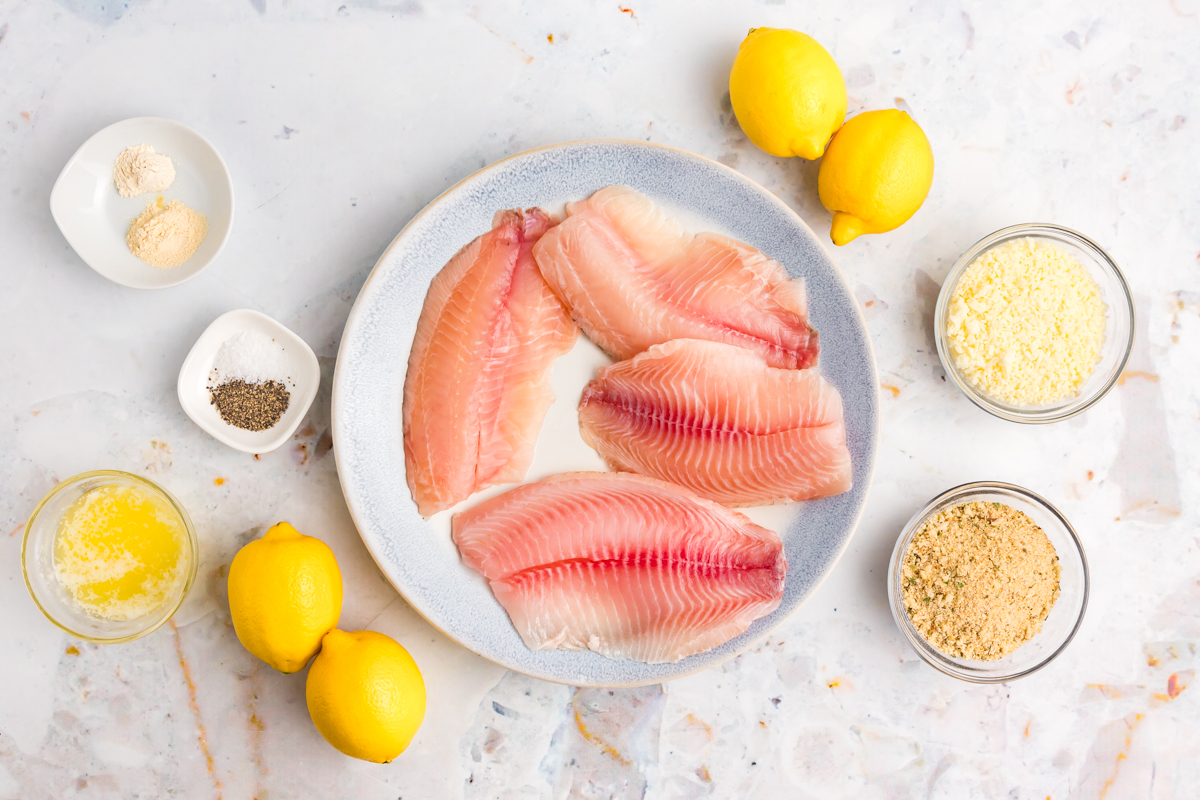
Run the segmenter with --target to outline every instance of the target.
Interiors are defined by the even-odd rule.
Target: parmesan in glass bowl
[[[1052,423],[1077,415],[1101,400],[1116,384],[1131,354],[1135,326],[1134,307],[1129,288],[1118,266],[1102,248],[1083,235],[1055,224],[1030,223],[1004,228],[980,240],[958,259],[941,287],[935,311],[935,342],[947,376],[975,405],[1005,420],[1024,423]]]

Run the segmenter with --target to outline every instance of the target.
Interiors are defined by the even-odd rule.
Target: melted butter
[[[140,486],[108,485],[92,490],[77,500],[68,508],[59,522],[54,545],[54,566],[57,579],[76,604],[91,616],[116,621],[130,621],[154,612],[174,596],[187,571],[186,532],[181,518],[166,501]]]

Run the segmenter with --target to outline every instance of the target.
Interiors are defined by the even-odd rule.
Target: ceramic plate
[[[339,352],[333,391],[333,443],[344,494],[361,536],[382,570],[407,601],[435,627],[477,654],[513,670],[547,680],[581,686],[627,686],[662,682],[717,664],[748,648],[782,623],[814,591],[844,551],[862,511],[874,467],[878,424],[878,383],[871,344],[854,297],[828,252],[809,228],[780,200],[734,170],[687,152],[639,142],[585,141],[552,146],[514,156],[484,169],[451,188],[420,212],[391,243],[367,280],[349,316]],[[482,578],[462,564],[448,532],[452,509],[423,521],[406,486],[401,423],[402,391],[409,348],[430,280],[460,247],[489,229],[497,209],[538,206],[561,215],[564,204],[612,184],[628,185],[648,195],[693,231],[717,231],[747,242],[781,262],[792,275],[806,280],[811,321],[821,336],[820,371],[842,392],[855,487],[841,496],[785,506],[743,509],[753,520],[781,533],[789,566],[781,607],[727,644],[668,665],[609,659],[591,652],[529,650]],[[564,471],[605,469],[602,461],[580,438],[575,410],[584,385],[609,359],[581,336],[575,349],[557,361],[551,372],[556,399],[544,424],[527,481]],[[459,506],[468,507],[511,486],[481,492]]]
[[[152,289],[173,287],[197,275],[219,255],[230,233],[234,207],[232,180],[225,164],[213,145],[197,132],[180,123],[157,117],[139,117],[112,124],[89,138],[65,165],[52,191],[50,201],[52,215],[68,243],[87,264],[108,279],[131,288]],[[209,224],[207,236],[189,260],[174,268],[160,269],[149,266],[131,253],[125,239],[131,222],[160,196],[166,201],[176,199],[207,216]],[[113,179],[113,164],[123,149],[144,143],[172,159],[178,175],[167,191],[124,198],[119,195]]]

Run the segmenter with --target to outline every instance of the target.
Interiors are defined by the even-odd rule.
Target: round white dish
[[[185,412],[200,427],[219,441],[242,452],[260,454],[272,451],[286,442],[299,426],[316,396],[320,381],[320,367],[317,358],[306,342],[287,328],[267,315],[251,309],[241,309],[226,313],[214,320],[199,338],[185,359],[180,371],[177,386],[178,397]],[[230,337],[243,330],[255,330],[270,336],[283,348],[290,370],[284,381],[290,395],[288,407],[276,425],[264,431],[248,431],[225,422],[211,402],[209,387],[215,357],[222,344]]]
[[[443,193],[410,221],[380,258],[351,311],[341,343],[333,387],[332,430],[339,475],[349,509],[365,543],[386,576],[411,605],[434,626],[470,650],[510,669],[550,681],[580,686],[626,686],[656,683],[698,671],[737,655],[778,627],[816,588],[840,557],[861,515],[874,467],[878,432],[878,382],[871,343],[855,299],[827,250],[801,219],[776,197],[732,169],[691,153],[641,142],[595,140],[560,144],[523,153],[486,167]],[[430,280],[460,247],[489,229],[497,209],[536,206],[561,215],[564,204],[612,184],[628,185],[648,195],[694,232],[716,230],[756,246],[806,282],[811,320],[821,337],[820,370],[842,392],[855,487],[844,495],[796,504],[739,510],[782,535],[789,567],[781,607],[726,644],[667,665],[610,659],[592,652],[531,651],[522,641],[484,579],[463,565],[449,534],[449,520],[458,507],[423,521],[407,489],[402,441],[401,408],[407,355]],[[604,464],[579,436],[576,408],[583,387],[609,359],[582,336],[574,349],[556,362],[551,373],[556,400],[547,415],[526,481],[565,471],[604,469]],[[513,487],[506,485],[478,493],[459,505],[464,508]]]
[[[223,160],[212,144],[199,133],[176,121],[155,117],[136,117],[110,125],[89,138],[66,163],[50,194],[51,215],[70,245],[89,266],[111,281],[136,289],[159,289],[177,285],[197,275],[221,253],[231,230],[234,208],[233,181]],[[176,199],[207,216],[209,225],[207,236],[189,260],[175,268],[159,269],[148,265],[131,253],[125,239],[131,222],[160,196],[166,201]],[[113,181],[113,164],[125,148],[145,143],[171,158],[178,174],[167,191],[126,198],[120,196]]]

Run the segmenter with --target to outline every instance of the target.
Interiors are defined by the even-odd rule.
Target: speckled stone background
[[[813,797],[1192,798],[1200,781],[1197,644],[1200,640],[1200,146],[1200,1],[1097,3],[672,2],[292,2],[170,3],[153,0],[7,0],[0,14],[0,415],[0,688],[0,798],[150,797],[567,798]],[[834,253],[863,305],[879,359],[883,416],[879,467],[863,523],[833,575],[795,617],[760,647],[719,668],[658,687],[579,691],[506,673],[443,639],[401,602],[368,557],[347,515],[330,453],[328,381],[346,313],[373,262],[408,218],[445,188],[486,163],[541,144],[599,136],[650,139],[719,159],[773,190],[823,236],[830,220],[815,196],[817,165],[769,158],[747,143],[731,116],[723,82],[744,30],[759,24],[802,28],[827,46],[846,74],[851,110],[902,107],[925,128],[938,162],[928,202],[900,231],[856,241]],[[1078,527],[1092,563],[1093,597],[1080,636],[1056,664],[1017,684],[985,687],[957,683],[927,668],[903,642],[888,613],[882,573],[899,527],[928,498],[958,482],[992,478],[1023,484],[1053,500]],[[938,285],[959,253],[988,231],[1029,220],[1057,222],[1094,237],[1124,268],[1139,302],[1139,342],[1124,380],[1108,399],[1073,422],[1023,428],[987,417],[942,380],[929,325]],[[347,578],[342,627],[378,629],[403,641],[423,667],[431,711],[411,749],[388,767],[352,761],[329,749],[307,720],[302,677],[273,674],[236,643],[222,591],[224,571],[236,547],[282,517],[331,543]],[[105,465],[144,473],[166,484],[191,511],[205,548],[198,586],[174,624],[139,642],[104,648],[74,642],[44,620],[27,596],[19,571],[20,528],[36,501],[58,478]],[[157,293],[123,289],[96,275],[72,253],[49,217],[48,193],[64,161],[95,129],[143,113],[180,119],[210,137],[231,166],[239,203],[232,237],[221,259],[193,282]],[[289,446],[256,460],[223,447],[191,425],[173,395],[176,372],[192,342],[215,316],[235,307],[257,307],[302,334],[321,357],[326,380],[305,424]]]

